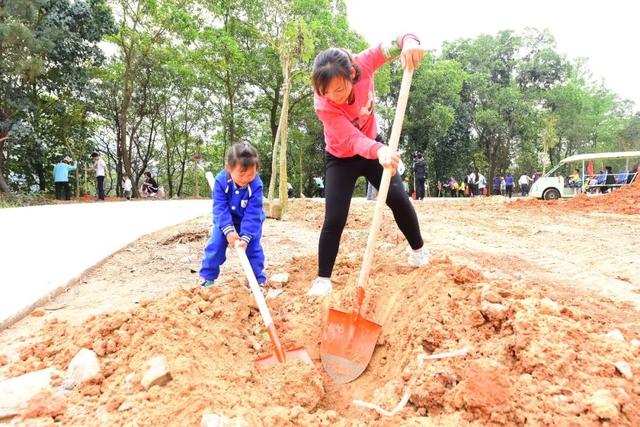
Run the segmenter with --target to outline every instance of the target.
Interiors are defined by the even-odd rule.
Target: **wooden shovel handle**
[[[378,233],[380,228],[384,206],[387,196],[391,178],[391,168],[385,168],[383,172],[380,184],[372,222],[361,269],[357,284],[356,295],[356,305],[359,312],[364,296],[363,290],[369,277]],[[405,69],[403,75],[401,86],[390,139],[388,144],[391,152],[397,151],[407,102],[412,79],[412,72]]]

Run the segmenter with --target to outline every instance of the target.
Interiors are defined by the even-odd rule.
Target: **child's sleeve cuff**
[[[242,235],[244,236],[241,236],[241,240],[245,241],[248,245],[249,244],[251,240],[251,236],[246,235]]]
[[[233,225],[228,225],[223,227],[222,226],[221,230],[226,237],[229,233],[236,231]]]

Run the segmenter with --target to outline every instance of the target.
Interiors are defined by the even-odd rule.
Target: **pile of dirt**
[[[606,421],[620,425],[640,425],[640,351],[628,341],[640,337],[640,315],[635,310],[625,313],[626,318],[594,314],[588,305],[562,303],[550,285],[488,279],[480,272],[439,257],[426,267],[417,270],[406,266],[404,248],[387,240],[394,235],[384,227],[386,250],[377,253],[365,305],[365,317],[383,325],[383,331],[368,370],[353,383],[338,386],[323,372],[319,360],[319,343],[324,314],[329,306],[349,311],[361,259],[361,247],[347,241],[334,271],[334,293],[326,298],[307,298],[305,294],[316,270],[315,257],[294,257],[287,270],[290,277],[281,296],[268,302],[285,348],[294,344],[304,345],[314,361],[314,367],[289,363],[264,371],[256,369],[252,360],[272,350],[254,303],[240,281],[232,281],[219,288],[204,289],[186,287],[154,301],[143,301],[133,311],[109,313],[91,318],[78,327],[54,319],[46,324],[39,342],[23,347],[20,360],[9,366],[13,376],[51,365],[65,370],[74,354],[82,347],[93,349],[99,356],[103,374],[70,391],[65,406],[58,405],[52,419],[71,425],[125,425],[196,425],[203,414],[213,412],[232,418],[242,418],[251,425],[326,425],[330,424],[423,425],[430,421],[457,424],[472,421],[497,424],[589,424]],[[147,359],[164,355],[173,380],[146,390],[139,382]],[[352,399],[366,400],[391,410],[401,398],[403,387],[416,376],[408,406],[395,418],[385,418],[373,411],[354,406]],[[417,356],[454,350],[469,347],[468,356],[429,362],[417,372]],[[634,375],[625,378],[614,365],[625,361]],[[606,337],[616,327],[626,340],[621,341]]]
[[[10,366],[11,375],[18,375],[45,366],[54,366],[64,370],[81,347],[92,349],[99,356],[102,371],[100,375],[81,384],[69,394],[67,411],[55,416],[55,420],[69,425],[95,425],[96,420],[111,425],[120,425],[133,420],[146,425],[195,425],[204,413],[215,412],[233,415],[235,409],[245,415],[269,407],[303,408],[307,413],[315,409],[324,393],[320,372],[313,366],[290,363],[265,371],[255,371],[253,359],[269,351],[257,311],[242,283],[231,283],[227,287],[208,289],[193,288],[176,291],[156,301],[142,301],[139,307],[129,312],[116,312],[90,318],[79,327],[54,320],[48,322],[42,332],[46,340],[22,348],[19,363]],[[146,361],[155,356],[164,356],[173,379],[165,385],[146,389],[140,384]],[[274,319],[282,326],[281,313],[274,311]],[[283,342],[288,345],[289,341],[285,332]],[[54,386],[62,386],[62,378]]]
[[[163,245],[182,244],[193,242],[198,242],[203,240],[207,240],[209,236],[209,230],[201,230],[197,231],[186,231],[170,236],[160,243]]]
[[[534,199],[520,199],[508,204],[509,208],[520,209],[541,208],[547,210],[566,212],[578,211],[583,212],[595,212],[633,215],[640,214],[640,180],[636,180],[633,184],[625,186],[603,195],[591,195],[581,194],[568,200],[563,200],[549,201]]]
[[[325,215],[325,206],[324,199],[294,199],[289,201],[289,206],[284,218],[285,220],[295,222],[301,222],[316,228],[322,227]],[[360,215],[365,207],[359,205],[355,206],[351,206],[346,226],[347,229],[359,229],[368,228],[370,224],[370,215]],[[376,202],[371,202],[372,207]]]
[[[633,184],[622,187],[600,197],[589,197],[583,194],[576,197],[570,200],[566,203],[566,208],[573,210],[590,211],[605,212],[632,215],[640,214],[640,180],[636,180]]]

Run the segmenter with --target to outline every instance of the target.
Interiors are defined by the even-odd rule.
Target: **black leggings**
[[[378,190],[384,169],[376,159],[366,159],[360,156],[345,158],[338,158],[326,152],[325,203],[325,218],[320,236],[319,245],[318,277],[331,277],[332,272],[339,247],[341,235],[347,220],[351,200],[358,177],[363,176]],[[386,202],[392,211],[396,222],[413,250],[419,249],[423,246],[423,242],[416,213],[413,206],[404,190],[400,174],[392,177]]]

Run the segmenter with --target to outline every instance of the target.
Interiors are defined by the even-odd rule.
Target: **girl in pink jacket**
[[[393,212],[395,220],[410,245],[408,264],[417,267],[427,264],[430,256],[424,246],[415,210],[403,188],[402,180],[396,171],[400,161],[399,155],[384,144],[377,130],[374,97],[374,72],[382,65],[400,56],[403,66],[411,70],[417,68],[424,55],[424,51],[415,35],[407,34],[400,37],[391,47],[386,49],[381,46],[370,48],[354,56],[344,49],[330,48],[320,53],[315,59],[312,77],[315,110],[324,127],[325,146],[325,218],[319,241],[318,276],[313,282],[308,295],[325,295],[332,290],[330,278],[339,247],[341,235],[347,219],[351,199],[357,178],[363,176],[377,189],[380,184],[383,168],[392,168],[394,172],[386,202]]]

